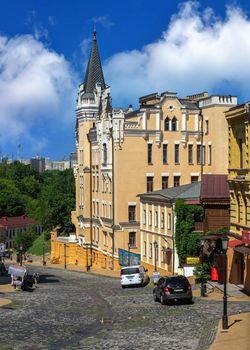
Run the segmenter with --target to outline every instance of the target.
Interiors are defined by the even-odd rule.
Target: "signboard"
[[[246,244],[250,244],[250,231],[248,230],[243,230],[242,233],[242,242]]]
[[[186,264],[189,265],[195,265],[200,263],[200,258],[198,257],[186,257]]]
[[[0,243],[0,256],[3,257],[4,256],[5,248],[5,243]]]
[[[120,266],[127,266],[140,265],[140,254],[133,253],[123,249],[118,248],[119,262]]]

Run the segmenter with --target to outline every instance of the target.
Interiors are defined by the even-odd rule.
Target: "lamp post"
[[[129,241],[128,246],[128,266],[130,266],[130,253],[131,245]]]
[[[66,246],[67,248],[66,243],[64,243],[64,268],[66,269],[67,268],[66,257]]]
[[[157,253],[156,255],[157,252],[158,244],[155,240],[154,242],[153,245],[154,243],[154,248],[155,262],[155,271],[157,271]]]
[[[205,295],[204,280],[203,276],[204,264],[203,266],[204,260],[204,254],[203,250],[205,241],[206,240],[202,238],[200,239],[201,253],[201,262],[202,266],[201,277],[201,297],[204,297]]]
[[[221,240],[222,242],[222,249],[224,258],[224,262],[223,279],[224,286],[223,305],[223,309],[222,328],[224,329],[228,329],[228,325],[227,306],[227,257],[228,241],[228,237],[224,236],[223,236]]]
[[[43,241],[43,247],[42,245],[43,253],[43,266],[47,265],[46,264],[45,259],[45,244]]]
[[[19,248],[20,258],[20,266],[22,266],[22,262],[23,256],[22,258],[23,247],[21,244]]]

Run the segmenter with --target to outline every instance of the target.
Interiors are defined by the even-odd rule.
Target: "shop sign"
[[[186,257],[186,264],[189,265],[195,265],[200,263],[200,258],[198,257]]]

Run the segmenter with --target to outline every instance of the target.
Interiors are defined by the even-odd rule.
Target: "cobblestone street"
[[[179,304],[163,306],[153,301],[152,289],[147,286],[143,288],[121,288],[119,279],[97,276],[85,273],[43,268],[39,268],[40,278],[38,288],[31,292],[25,292],[5,293],[0,296],[12,299],[12,303],[0,308],[1,336],[0,350],[15,349],[25,350],[46,349],[50,350],[65,349],[169,349],[195,349],[199,350],[207,349],[215,337],[218,321],[222,314],[222,302],[196,298],[193,305],[183,305]],[[250,302],[229,302],[228,313],[233,314],[250,311]]]

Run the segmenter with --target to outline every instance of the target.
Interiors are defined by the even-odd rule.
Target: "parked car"
[[[148,271],[143,266],[139,265],[135,266],[131,266],[125,267],[121,269],[121,285],[123,289],[127,286],[136,285],[140,285],[142,286],[149,282],[150,279],[146,272]]]
[[[154,301],[160,301],[162,305],[166,304],[169,300],[175,301],[182,300],[188,303],[192,303],[192,288],[187,278],[181,275],[171,276],[161,277],[156,284],[153,291],[153,295]]]

